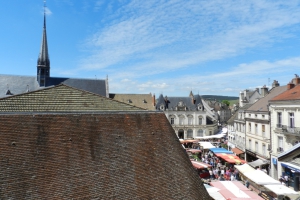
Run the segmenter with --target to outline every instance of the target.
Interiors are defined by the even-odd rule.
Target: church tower
[[[50,61],[48,53],[47,37],[46,30],[46,6],[44,1],[44,22],[43,29],[41,46],[38,58],[37,65],[37,80],[39,84],[40,87],[44,87],[46,86],[50,76]]]

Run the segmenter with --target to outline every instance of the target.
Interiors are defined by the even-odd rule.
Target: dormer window
[[[183,102],[181,100],[178,104],[178,106],[182,107],[183,106]]]
[[[7,90],[6,95],[13,95],[13,92],[12,94],[10,90]]]
[[[165,109],[164,105],[160,105],[160,110],[164,110]]]

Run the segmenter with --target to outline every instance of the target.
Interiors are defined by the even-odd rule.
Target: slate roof
[[[295,87],[284,92],[276,96],[269,101],[281,101],[296,100],[300,100],[300,85],[296,85]]]
[[[281,153],[277,155],[279,156],[277,156],[278,158],[279,159],[289,154],[294,151],[298,150],[299,149],[300,151],[300,143],[299,143],[295,145],[291,148],[286,151],[285,151]]]
[[[6,95],[8,90],[14,95],[23,93],[29,91],[33,91],[44,88],[45,87],[39,87],[36,76],[29,76],[7,75],[0,75],[0,98],[9,96],[10,95]],[[106,84],[107,86],[106,80],[92,79],[67,78],[51,77],[50,77],[48,82],[47,83],[47,87],[52,86],[54,86],[62,83],[69,86],[84,90],[98,94],[103,96],[107,96],[107,89]]]
[[[13,115],[0,115],[0,188],[0,199],[196,199],[206,200],[211,199],[208,194],[182,146],[163,112],[141,112],[137,111],[125,113],[106,112],[101,114],[57,114]]]
[[[0,99],[0,113],[23,112],[90,112],[113,111],[124,111],[145,110],[145,109],[110,99],[102,96],[62,84],[57,86],[45,88],[44,89],[12,96]]]
[[[155,110],[155,102],[152,101],[155,101],[155,96],[153,97],[150,92],[150,94],[118,94],[110,93],[109,96],[111,98],[118,101],[122,102],[139,107],[149,110]]]
[[[175,110],[176,107],[180,101],[182,101],[186,107],[187,107],[189,111],[195,111],[198,109],[198,105],[204,106],[203,105],[200,95],[195,95],[194,97],[195,103],[192,102],[192,98],[190,97],[167,97],[168,101],[168,109],[171,110]],[[160,105],[164,105],[166,104],[165,99],[162,94],[161,94],[158,99],[156,105],[156,109],[159,110],[160,106]]]
[[[233,125],[234,124],[234,120],[237,119],[238,115],[238,111],[237,111],[235,112],[234,112],[232,116],[227,120],[227,124]]]
[[[268,110],[268,106],[269,100],[282,93],[287,90],[287,86],[278,86],[280,87],[276,87],[272,88],[266,96],[259,99],[259,100],[252,104],[253,105],[246,110],[248,111],[262,111],[267,112]]]

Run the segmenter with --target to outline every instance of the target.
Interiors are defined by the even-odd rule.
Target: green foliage
[[[231,103],[227,100],[222,100],[222,103],[226,104],[228,107],[230,104]]]
[[[212,95],[202,95],[200,96],[204,99],[211,100],[216,100],[222,102],[220,101],[226,100],[230,101],[233,100],[237,100],[240,98],[238,97],[228,96]]]

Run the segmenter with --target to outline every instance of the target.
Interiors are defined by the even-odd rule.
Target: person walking
[[[213,179],[213,172],[211,168],[209,169],[210,179]]]
[[[288,188],[289,186],[289,178],[287,174],[285,174],[284,178],[285,184]]]

